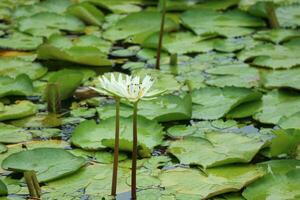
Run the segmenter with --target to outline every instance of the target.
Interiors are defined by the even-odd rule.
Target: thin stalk
[[[133,141],[132,158],[132,166],[131,171],[132,169],[131,180],[131,198],[132,200],[136,200],[136,177],[137,159],[137,144],[138,140],[137,131],[137,113],[138,109],[137,108],[138,102],[136,102],[134,103],[133,118]]]
[[[36,173],[35,171],[31,171],[31,176],[34,187],[39,198],[42,194],[41,193],[41,189],[37,178]]]
[[[115,127],[115,136],[114,153],[113,171],[112,182],[111,195],[115,197],[116,196],[117,186],[118,167],[119,155],[119,137],[120,113],[120,98],[116,97],[115,99],[116,103],[116,110]]]
[[[46,92],[45,95],[47,103],[47,109],[49,113],[54,113],[56,114],[60,112],[61,108],[61,97],[58,85],[55,83],[48,83],[45,92]]]
[[[30,197],[33,198],[40,198],[39,192],[36,189],[34,182],[32,178],[32,171],[28,171],[24,172],[25,183],[26,182]]]
[[[170,57],[170,65],[173,66],[177,66],[178,62],[178,57],[177,53],[173,53],[175,54],[171,54]]]
[[[280,27],[276,13],[274,6],[274,3],[272,2],[266,2],[266,9],[268,17],[269,25],[272,27],[270,28],[276,29],[280,28]]]
[[[162,0],[162,14],[160,30],[158,46],[157,51],[156,65],[156,69],[160,70],[160,64],[161,52],[163,40],[164,26],[165,22],[166,8],[166,0]]]

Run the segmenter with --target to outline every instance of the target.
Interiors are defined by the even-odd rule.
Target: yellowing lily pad
[[[23,100],[25,101],[20,101],[15,104],[4,106],[4,108],[0,113],[0,121],[16,119],[22,118],[27,116],[34,115],[37,111],[36,105],[29,101],[27,101]]]

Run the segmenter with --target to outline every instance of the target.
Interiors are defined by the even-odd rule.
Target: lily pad
[[[82,148],[88,150],[95,150],[107,148],[114,148],[114,137],[115,133],[114,129],[115,125],[115,118],[113,117],[101,121],[101,122],[98,126],[94,120],[90,120],[82,122],[75,130],[72,136],[71,141],[74,145]],[[151,153],[154,147],[161,144],[163,136],[162,126],[155,121],[147,119],[143,117],[138,117],[138,126],[139,148],[139,154],[142,156],[150,156]],[[120,122],[120,150],[128,151],[132,151],[132,118],[125,118],[121,117]]]
[[[268,88],[277,88],[286,87],[295,89],[300,90],[300,80],[298,76],[300,73],[300,68],[291,68],[293,69],[276,71],[271,71],[264,73],[264,86]]]
[[[181,15],[181,18],[183,25],[192,30],[198,35],[220,35],[224,36],[229,37],[241,36],[249,34],[253,31],[250,27],[261,27],[266,24],[260,19],[243,12],[239,11],[229,11],[225,13],[218,12],[207,9],[192,9],[185,12]]]
[[[300,96],[296,94],[291,93],[282,91],[272,91],[274,92],[270,92],[263,96],[262,100],[263,102],[261,109],[254,116],[254,118],[262,123],[271,124],[278,124],[281,118],[285,117],[285,119],[300,111]]]
[[[0,38],[0,48],[4,49],[23,50],[27,51],[29,50],[33,50],[37,49],[37,47],[43,43],[43,42],[42,38],[38,37],[33,37],[22,33],[16,32],[14,32],[14,33],[4,38]]]
[[[3,75],[9,76],[13,78],[21,74],[25,74],[29,76],[31,78],[29,79],[35,80],[41,77],[47,73],[47,68],[42,66],[41,64],[34,62],[24,61],[26,60],[15,58],[1,58],[0,61],[0,74]]]
[[[139,0],[125,0],[127,1],[119,0],[86,0],[100,7],[111,11],[115,13],[127,13],[138,12],[142,10],[142,8],[138,5],[142,5],[143,1]],[[145,1],[144,3],[146,3]]]
[[[11,125],[3,124],[5,123],[0,123],[0,143],[8,144],[11,143],[16,143],[23,142],[27,141],[31,139],[31,136],[28,134],[29,133],[21,128],[15,127]]]
[[[192,198],[197,199],[206,199],[224,193],[238,191],[250,183],[256,180],[264,175],[264,171],[256,166],[250,165],[228,165],[217,168],[207,169],[205,174],[200,171],[195,169],[177,168],[170,170],[165,170],[159,177],[162,183],[161,186],[165,187],[165,189],[171,192],[176,196],[183,195],[189,195],[191,200]]]
[[[107,59],[107,54],[111,46],[109,42],[103,40],[95,36],[91,35],[86,36],[82,36],[72,41],[72,40],[66,37],[58,35],[54,35],[49,38],[48,42],[40,46],[38,50],[38,58],[46,60],[59,60],[95,66],[109,66],[113,63]]]
[[[62,120],[58,115],[54,114],[42,113],[38,113],[38,114],[33,116],[29,116],[24,118],[11,121],[10,120],[10,124],[11,124],[18,127],[35,128],[46,128],[57,127],[62,125]]]
[[[255,34],[253,36],[255,39],[260,40],[272,42],[276,44],[283,43],[281,42],[286,42],[294,38],[296,38],[300,37],[300,35],[299,31],[288,29],[276,29],[272,30],[267,30],[259,31]]]
[[[272,199],[276,198],[284,200],[294,199],[298,199],[300,196],[299,188],[300,182],[300,178],[299,161],[289,160],[277,160],[263,163],[259,164],[265,167],[268,171],[267,175],[251,184],[246,188],[242,194],[247,200],[264,199]]]
[[[213,87],[205,87],[207,88],[202,88],[198,90],[194,90],[192,94],[193,107],[193,111],[192,118],[199,119],[217,119],[222,117],[234,108],[243,103],[259,100],[261,97],[261,93],[253,91],[249,89],[229,87],[222,88],[224,89]]]
[[[8,193],[7,187],[6,186],[2,181],[1,179],[0,181],[0,196],[6,196]]]
[[[300,64],[300,60],[298,56],[299,54],[300,48],[294,46],[294,47],[287,45],[261,44],[249,49],[244,50],[238,54],[238,59],[244,61],[248,60],[253,59],[252,64],[256,65],[257,66],[265,67],[275,69],[285,68],[285,69],[293,67]]]
[[[30,170],[36,171],[38,180],[40,182],[46,182],[68,175],[73,173],[86,164],[86,160],[81,157],[77,157],[70,153],[62,149],[52,148],[36,148],[36,149],[19,152],[11,155],[5,159],[2,163],[2,167],[6,170],[10,170],[22,172]]]
[[[3,144],[0,143],[0,154],[5,153],[7,151],[7,147]]]
[[[259,140],[259,139],[247,137],[241,133],[230,133],[210,132],[205,134],[205,138],[200,138],[190,137],[180,140],[172,142],[169,148],[169,152],[178,158],[182,164],[195,164],[203,166],[205,168],[219,166],[227,164],[236,163],[249,163],[252,159],[258,152],[265,143]]]
[[[20,74],[22,75],[18,75],[15,79],[7,76],[0,76],[0,99],[1,97],[10,96],[28,96],[32,94],[33,92],[33,87],[31,79],[26,75],[24,74]]]
[[[15,104],[4,106],[4,110],[0,112],[0,121],[16,119],[22,118],[27,116],[34,115],[37,111],[36,105],[29,101],[23,100],[25,101],[20,101]]]
[[[300,112],[298,112],[288,117],[282,117],[279,122],[278,124],[281,128],[286,129],[299,129],[300,131],[300,126],[299,122],[300,118]]]
[[[106,30],[103,35],[106,39],[113,41],[127,39],[134,43],[142,43],[144,39],[154,33],[159,31],[160,25],[161,14],[159,12],[147,11],[142,11],[144,12],[133,13],[120,20],[114,25]],[[177,25],[174,21],[167,17],[165,23],[165,31],[169,30],[176,29]]]
[[[83,78],[83,74],[79,71],[79,72],[75,70],[64,69],[59,71],[58,71],[51,75],[49,79],[49,83],[52,83],[57,84],[59,91],[60,96],[62,100],[64,100],[72,96],[77,87],[79,87],[82,82]],[[67,82],[65,81],[68,80]]]
[[[294,28],[300,26],[299,14],[300,8],[299,1],[295,0],[291,0],[297,3],[299,4],[284,6],[282,6],[276,9],[276,14],[278,18],[279,23],[281,27],[290,27]]]
[[[233,64],[229,65],[222,65],[212,68],[205,70],[206,73],[208,73],[208,80],[204,81],[209,85],[221,87],[230,86],[249,88],[258,87],[259,85],[260,78],[259,71],[256,69],[251,67],[247,64]]]
[[[87,2],[83,2],[83,3],[76,4],[72,6],[69,7],[67,12],[77,17],[83,21],[89,24],[94,25],[100,26],[102,23],[104,19],[104,15],[101,10],[100,10],[95,6],[94,5]]]
[[[34,36],[41,36],[48,37],[54,33],[60,33],[60,30],[63,30],[73,32],[82,32],[85,27],[84,23],[74,16],[72,15],[61,15],[56,13],[46,12],[42,12],[29,17],[23,18],[18,21],[19,25],[18,29],[22,32],[25,32]]]

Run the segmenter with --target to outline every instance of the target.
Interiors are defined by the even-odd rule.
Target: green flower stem
[[[162,2],[162,13],[161,24],[160,28],[159,41],[157,51],[156,65],[156,69],[160,69],[160,61],[162,45],[163,40],[164,26],[165,22],[166,8],[166,0],[161,0]]]
[[[111,195],[115,197],[116,196],[117,186],[118,167],[119,155],[119,135],[120,117],[120,98],[116,97],[115,96],[116,108],[115,125],[115,136],[114,153],[113,171],[112,182]]]
[[[178,57],[177,53],[173,53],[175,54],[171,54],[170,57],[170,65],[173,66],[177,66],[178,62]]]
[[[276,29],[280,28],[280,27],[277,16],[275,11],[274,4],[273,2],[266,2],[266,9],[268,17],[269,23],[271,27],[271,28]]]
[[[39,199],[41,195],[41,190],[38,182],[36,177],[36,173],[33,171],[27,171],[23,173],[25,174],[24,175],[25,181],[27,185],[29,192],[31,198],[35,198]]]
[[[47,103],[47,109],[49,113],[56,113],[56,114],[60,112],[61,108],[61,97],[58,86],[56,83],[48,83],[46,87],[45,94],[46,99]]]
[[[132,166],[131,171],[132,169],[131,180],[131,198],[132,200],[136,200],[136,177],[137,159],[137,144],[138,140],[137,131],[137,115],[138,107],[137,109],[138,102],[136,102],[134,103],[133,118],[133,141],[132,158]]]

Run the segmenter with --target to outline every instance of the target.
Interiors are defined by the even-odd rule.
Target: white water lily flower
[[[146,100],[147,99],[152,99],[156,96],[160,94],[164,93],[164,91],[156,90],[149,91],[152,86],[154,82],[152,78],[148,75],[142,80],[137,76],[130,76],[126,75],[124,79],[122,75],[120,73],[117,80],[114,75],[115,74],[111,74],[110,80],[104,76],[99,77],[100,87],[98,88],[90,87],[94,90],[98,92],[106,95],[113,96],[121,98],[124,98],[131,102],[136,102],[142,99]]]

